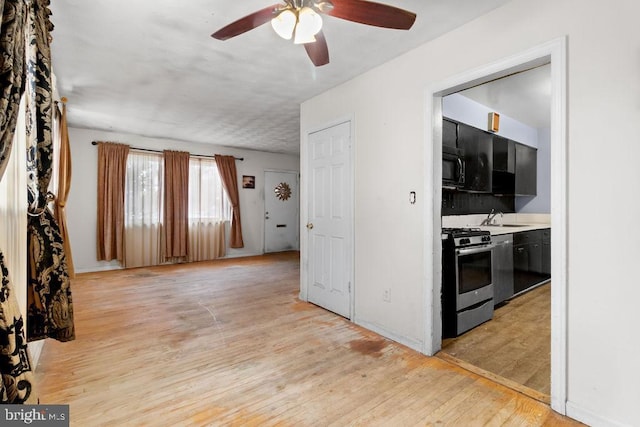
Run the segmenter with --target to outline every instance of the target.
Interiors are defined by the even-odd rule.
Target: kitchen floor
[[[441,353],[437,354],[442,358],[455,361],[471,370],[485,372],[498,382],[503,377],[505,385],[510,385],[539,400],[548,402],[550,393],[550,304],[550,282],[513,299],[495,310],[493,319],[456,338],[443,340]]]

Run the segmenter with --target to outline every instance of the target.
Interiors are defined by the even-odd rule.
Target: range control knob
[[[461,239],[460,240],[460,244],[468,244],[470,243],[470,239],[468,238],[463,238]]]
[[[487,242],[491,241],[491,237],[489,236],[483,236],[482,239],[483,242]]]

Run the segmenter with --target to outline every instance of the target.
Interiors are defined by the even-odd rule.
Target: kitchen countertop
[[[492,226],[480,226],[481,222],[487,218],[487,214],[462,215],[458,216],[444,216],[442,219],[442,226],[451,228],[470,227],[478,228],[489,231],[493,235],[509,234],[513,233],[550,228],[551,219],[549,214],[524,214],[506,213],[508,214],[498,215],[495,219],[498,224],[506,224],[506,226],[490,225]],[[516,226],[508,226],[510,225],[518,225]]]
[[[536,230],[550,228],[550,224],[509,224],[504,226],[495,225],[489,226],[479,226],[479,229],[489,231],[493,235],[498,235],[515,233],[520,232]]]

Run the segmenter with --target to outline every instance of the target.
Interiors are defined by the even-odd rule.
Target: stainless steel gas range
[[[492,275],[493,246],[490,233],[476,228],[444,228],[442,232],[443,264],[442,287],[442,308],[443,338],[455,337],[493,318],[494,298],[494,289]]]

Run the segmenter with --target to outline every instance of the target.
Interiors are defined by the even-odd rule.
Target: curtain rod
[[[146,149],[144,148],[130,147],[130,149],[138,151],[150,152],[155,153],[161,153],[164,152],[160,150]],[[213,155],[201,155],[193,154],[189,154],[196,157],[207,158],[215,158],[215,156]],[[234,159],[240,161],[244,161],[244,157],[234,157]],[[96,141],[92,141],[92,145],[96,145],[99,143]]]

